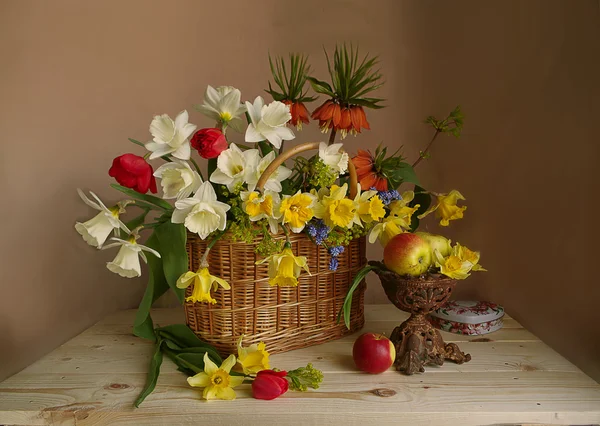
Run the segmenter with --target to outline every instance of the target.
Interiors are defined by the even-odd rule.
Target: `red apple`
[[[353,346],[353,358],[357,368],[368,373],[377,374],[386,371],[395,362],[396,353],[394,344],[387,338],[381,334],[369,333],[364,333],[356,340]]]
[[[426,272],[430,266],[432,261],[431,248],[428,242],[419,236],[412,233],[402,233],[393,237],[384,248],[384,263],[386,267],[400,275],[418,276]]]

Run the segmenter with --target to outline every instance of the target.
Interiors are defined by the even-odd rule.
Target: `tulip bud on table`
[[[493,332],[501,329],[503,324],[504,308],[492,302],[480,301],[449,301],[443,306],[429,314],[428,319],[433,326],[443,331],[466,335],[481,335]]]

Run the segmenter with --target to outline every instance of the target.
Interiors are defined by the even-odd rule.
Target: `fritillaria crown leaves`
[[[315,92],[327,95],[343,105],[356,105],[375,109],[384,107],[378,104],[384,100],[380,98],[366,97],[369,93],[381,87],[384,83],[378,69],[373,69],[378,63],[378,56],[371,57],[367,54],[363,58],[359,59],[358,49],[351,45],[349,49],[345,44],[341,46],[336,46],[332,63],[325,49],[329,73],[331,80],[331,84],[313,77],[307,77]]]
[[[274,82],[279,87],[279,91],[274,90],[269,81],[269,88],[264,90],[268,93],[277,101],[308,102],[314,101],[316,97],[307,96],[307,92],[304,88],[306,82],[310,71],[310,67],[307,63],[308,57],[302,54],[291,53],[289,56],[289,65],[286,65],[286,61],[281,57],[277,56],[273,59],[269,54],[269,63]]]

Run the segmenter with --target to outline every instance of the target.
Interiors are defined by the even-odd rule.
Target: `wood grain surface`
[[[356,372],[351,355],[352,345],[358,334],[322,345],[272,356],[272,365],[282,369],[292,369],[310,362],[323,371],[326,377],[320,389],[304,393],[290,392],[275,401],[260,401],[252,398],[249,384],[236,388],[238,399],[234,401],[204,401],[200,399],[201,390],[189,387],[183,374],[166,358],[155,392],[136,410],[132,404],[143,386],[153,344],[131,335],[134,310],[113,314],[19,373],[0,384],[0,424],[63,425],[86,425],[199,424],[205,422],[228,425],[348,424],[469,425],[504,424],[600,424],[600,385],[507,316],[503,330],[483,336],[465,336],[443,333],[445,341],[459,343],[462,350],[472,354],[472,361],[462,365],[447,363],[440,367],[429,367],[424,374],[405,376],[391,370],[377,376]],[[367,306],[365,331],[383,332],[388,335],[408,315],[389,305]],[[183,322],[183,309],[155,309],[153,319],[160,325]]]

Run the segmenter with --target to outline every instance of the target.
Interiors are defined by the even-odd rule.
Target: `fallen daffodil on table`
[[[207,400],[215,399],[230,400],[236,399],[236,394],[233,388],[240,385],[244,382],[244,376],[235,376],[230,374],[231,369],[236,363],[236,356],[230,355],[219,367],[209,358],[208,354],[204,354],[204,371],[199,373],[194,376],[187,379],[190,386],[204,388],[202,397]]]
[[[247,347],[243,347],[242,342],[244,336],[241,336],[239,340],[237,349],[238,353],[237,365],[245,375],[255,374],[262,370],[270,369],[269,353],[266,349],[266,344],[263,342],[253,344]]]

